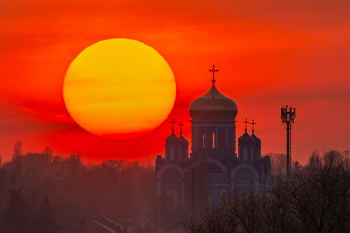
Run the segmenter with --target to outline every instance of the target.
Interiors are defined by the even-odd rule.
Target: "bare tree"
[[[213,232],[220,232],[224,233],[229,232],[271,232],[350,232],[350,175],[349,160],[341,153],[337,151],[329,151],[320,156],[318,152],[313,152],[310,156],[308,164],[302,167],[296,164],[297,169],[294,169],[291,178],[287,180],[285,176],[279,176],[275,179],[274,184],[271,190],[265,193],[255,193],[254,190],[248,190],[237,193],[233,193],[229,199],[215,207],[198,219],[189,218],[185,225],[188,232],[202,233]]]

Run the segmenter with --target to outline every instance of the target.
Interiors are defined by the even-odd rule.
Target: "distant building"
[[[220,93],[215,86],[214,72],[216,71],[213,66],[213,84],[210,90],[204,95],[194,100],[191,104],[189,110],[192,120],[192,152],[189,159],[188,152],[189,142],[183,137],[181,128],[180,136],[176,136],[174,132],[174,120],[172,134],[166,139],[165,152],[165,158],[159,155],[157,157],[155,170],[156,178],[156,192],[157,196],[168,196],[172,198],[175,206],[185,206],[190,211],[195,212],[199,211],[204,207],[217,203],[230,192],[253,188],[257,191],[262,192],[268,188],[272,181],[271,170],[271,164],[269,156],[261,157],[261,140],[255,135],[253,130],[250,136],[247,131],[247,120],[244,134],[238,138],[238,157],[236,151],[236,130],[235,119],[238,111],[236,103],[231,99]]]

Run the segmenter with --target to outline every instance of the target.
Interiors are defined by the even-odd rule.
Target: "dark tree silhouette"
[[[139,211],[143,211],[151,207],[155,194],[154,171],[154,165],[152,161],[147,162],[129,161],[121,159],[117,160],[106,160],[99,164],[85,164],[79,155],[74,154],[67,157],[52,155],[52,150],[47,147],[42,153],[28,153],[24,155],[20,153],[20,143],[17,144],[13,159],[0,167],[0,203],[1,217],[8,205],[9,195],[8,191],[23,186],[22,195],[25,199],[27,217],[31,224],[37,218],[38,210],[43,204],[43,195],[47,195],[50,201],[50,205],[54,211],[54,221],[64,227],[64,231],[69,232],[79,227],[81,220],[85,219],[84,232],[99,232],[100,228],[91,222],[102,214],[119,223],[129,219],[134,223],[139,223],[138,219]],[[31,231],[35,227],[30,224]]]
[[[350,166],[347,154],[336,151],[327,151],[322,157],[316,152],[312,153],[306,166],[301,167],[299,164],[295,164],[295,168],[289,180],[283,175],[275,177],[274,185],[268,193],[255,193],[254,190],[248,190],[238,193],[234,193],[224,202],[219,204],[198,219],[190,218],[186,223],[187,231],[193,233],[211,233],[258,232],[315,232],[326,233],[350,232]]]
[[[28,228],[28,219],[26,213],[26,206],[25,201],[22,195],[22,187],[18,189],[11,189],[10,192],[10,198],[7,204],[7,206],[2,218],[2,222],[1,229],[3,233],[18,233],[27,232]]]
[[[59,232],[59,228],[57,224],[56,225],[53,217],[50,203],[47,197],[45,196],[43,200],[42,206],[39,209],[35,218],[33,222],[32,232],[39,233],[54,233]]]
[[[330,151],[321,156],[314,152],[310,157],[308,165],[298,173],[294,177],[290,182],[285,182],[281,184],[282,188],[285,192],[285,202],[291,206],[291,210],[301,226],[307,231],[316,232],[350,232],[350,175],[349,164],[344,162],[340,153],[336,151]]]

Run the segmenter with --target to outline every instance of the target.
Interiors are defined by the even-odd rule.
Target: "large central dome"
[[[189,110],[192,120],[221,120],[234,121],[238,111],[236,103],[231,99],[225,96],[219,92],[216,88],[214,82],[211,88],[205,95],[194,100],[191,104]]]

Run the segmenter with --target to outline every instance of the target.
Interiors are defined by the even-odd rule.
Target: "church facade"
[[[238,148],[236,148],[236,117],[238,110],[236,102],[220,93],[216,88],[214,74],[215,70],[213,65],[213,83],[211,89],[204,95],[194,100],[191,104],[189,110],[192,119],[191,148],[192,152],[189,157],[189,142],[182,134],[182,123],[179,137],[174,132],[174,120],[172,121],[173,127],[171,135],[166,139],[165,152],[165,157],[157,156],[155,169],[156,181],[156,196],[167,196],[173,199],[175,206],[185,206],[189,211],[196,212],[206,207],[220,202],[228,193],[246,189],[254,189],[259,192],[267,190],[272,182],[270,157],[261,157],[261,141],[254,133],[254,120],[251,124],[253,128],[251,136],[247,131],[247,119],[245,123],[245,133],[238,138]]]

